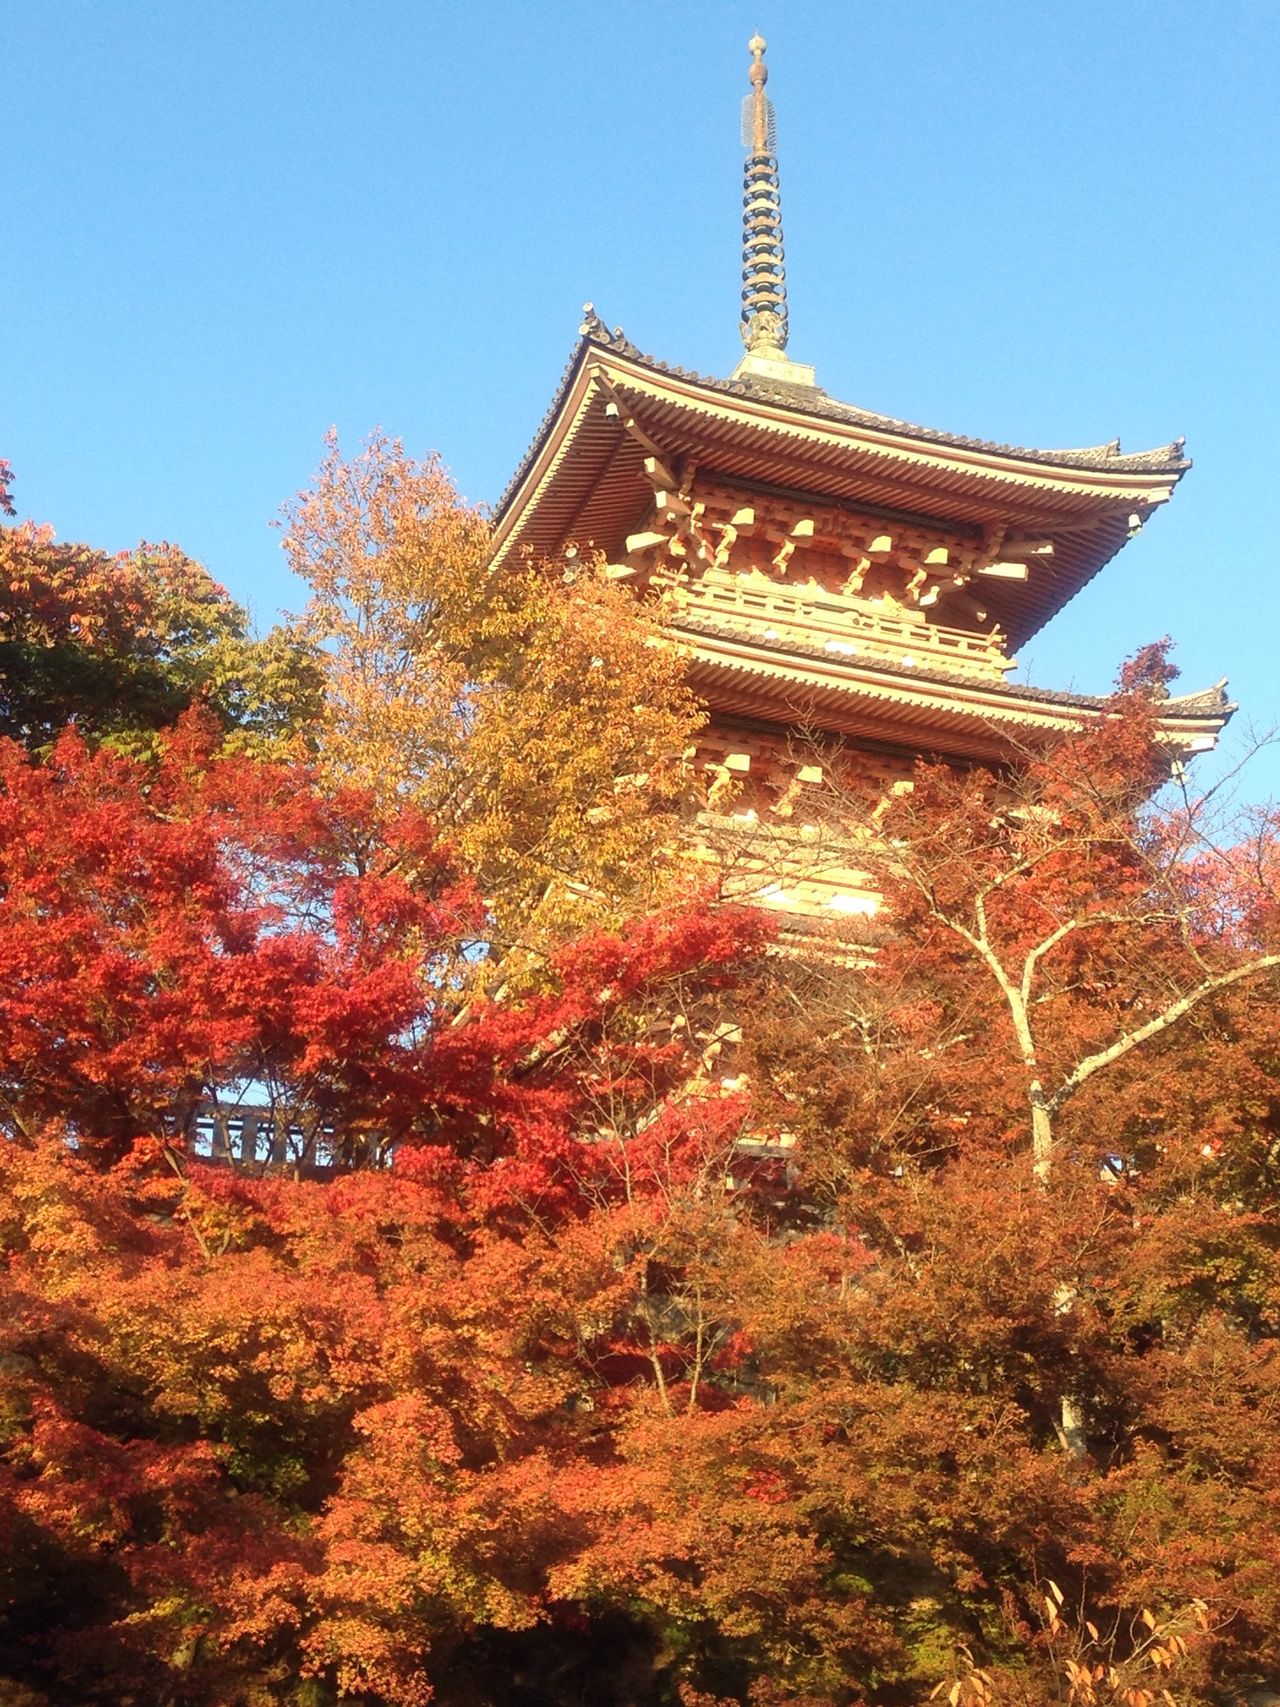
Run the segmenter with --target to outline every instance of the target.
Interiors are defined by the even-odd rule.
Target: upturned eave
[[[616,419],[621,405],[672,458],[734,485],[789,487],[819,502],[904,514],[975,532],[998,524],[1038,530],[1056,541],[1053,565],[1037,565],[1027,584],[1003,586],[992,593],[993,613],[1016,648],[1078,592],[1170,494],[1188,465],[1178,445],[1127,456],[1112,445],[1077,451],[1033,451],[940,434],[836,403],[815,389],[749,381],[715,381],[660,366],[617,339],[587,330],[579,341],[551,409],[495,513],[494,562],[499,565],[524,549],[536,557],[555,556],[569,541],[613,555],[628,531],[640,525],[651,498],[639,448]]]
[[[812,653],[766,649],[733,632],[704,624],[668,627],[669,635],[687,656],[689,685],[714,709],[831,734],[847,734],[941,756],[986,760],[1010,758],[1042,736],[1073,731],[1109,714],[1110,702],[1102,697],[1039,689],[1014,683],[977,683],[922,670],[852,663]],[[1211,688],[1162,701],[1158,722],[1160,741],[1174,757],[1211,750],[1236,709],[1221,682]]]

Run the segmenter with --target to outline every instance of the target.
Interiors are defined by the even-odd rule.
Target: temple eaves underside
[[[1036,451],[937,433],[837,403],[819,391],[750,377],[720,382],[657,364],[592,317],[587,321],[551,410],[495,513],[495,561],[526,546],[539,556],[553,556],[569,542],[610,552],[617,538],[637,526],[653,493],[645,474],[643,440],[625,430],[624,415],[674,461],[750,487],[782,488],[875,512],[953,525],[1000,556],[999,529],[1031,530],[1053,546],[1052,560],[1037,562],[1026,580],[984,585],[985,607],[1013,647],[1021,645],[1093,577],[1158,506],[1166,501],[1188,465],[1180,444],[1126,456],[1112,445],[1086,450]]]
[[[858,668],[815,647],[771,647],[765,654],[730,627],[717,628],[697,619],[668,625],[672,638],[687,649],[689,685],[716,711],[820,735],[830,733],[909,752],[951,758],[1003,761],[1045,734],[1063,733],[1104,712],[1107,701],[1101,697],[995,682],[979,684],[919,668],[868,665]],[[1161,704],[1160,727],[1170,749],[1181,756],[1211,749],[1234,709],[1222,682],[1209,689],[1169,698]]]
[[[601,552],[615,575],[662,599],[664,625],[689,656],[691,684],[717,709],[955,756],[993,757],[1034,731],[1064,728],[1099,713],[1099,699],[1016,686],[1004,678],[1016,666],[1012,654],[1079,591],[1169,497],[1188,466],[1181,443],[1126,455],[1114,444],[1060,452],[1006,446],[925,429],[837,402],[816,387],[748,373],[722,382],[654,362],[590,311],[552,407],[496,512],[494,564],[524,554],[547,560],[570,550]],[[1232,709],[1221,687],[1167,702],[1162,719],[1172,746],[1184,752],[1210,747]]]

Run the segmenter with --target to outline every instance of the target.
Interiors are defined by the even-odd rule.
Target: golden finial
[[[749,152],[744,173],[744,248],[741,335],[749,353],[783,357],[788,338],[784,256],[776,146],[776,130],[773,105],[765,93],[768,74],[763,58],[767,43],[757,32],[748,44],[752,59],[748,74],[751,90],[743,102],[742,141]]]
[[[753,91],[744,104],[744,109],[749,105],[751,120],[751,136],[746,135],[746,111],[744,110],[744,146],[750,146],[755,153],[765,153],[770,147],[769,127],[772,117],[772,106],[763,91],[768,78],[768,71],[762,60],[767,46],[765,39],[757,32],[747,45],[754,59],[747,74]]]

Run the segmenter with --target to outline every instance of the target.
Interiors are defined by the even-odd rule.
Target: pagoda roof
[[[984,602],[1015,648],[1031,636],[1093,577],[1158,506],[1166,501],[1189,464],[1181,440],[1146,452],[1122,453],[1117,442],[1063,451],[1016,447],[930,429],[838,401],[817,387],[751,372],[732,379],[709,378],[653,359],[590,313],[547,415],[495,511],[495,565],[522,549],[550,557],[570,542],[614,553],[653,501],[639,436],[654,442],[681,467],[693,466],[725,483],[809,497],[813,502],[941,525],[977,535],[1001,526],[1034,531],[1054,541],[1053,561],[1034,564],[1029,579],[984,587]],[[623,414],[642,431],[629,436]]]
[[[1110,698],[996,680],[979,681],[960,672],[834,657],[822,647],[795,640],[773,640],[766,655],[737,626],[692,613],[683,613],[665,626],[689,656],[689,683],[711,706],[762,719],[835,732],[849,732],[890,744],[956,756],[1005,757],[1038,732],[1064,731],[1107,714]],[[1225,679],[1207,689],[1169,697],[1157,703],[1161,741],[1176,757],[1210,749],[1237,708],[1227,695]]]

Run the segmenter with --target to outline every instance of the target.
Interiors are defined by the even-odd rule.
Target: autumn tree
[[[492,573],[487,564],[488,529],[480,512],[462,503],[438,458],[417,463],[395,442],[376,435],[352,461],[343,460],[334,437],[311,489],[299,495],[286,514],[284,546],[291,565],[312,590],[297,632],[324,652],[329,673],[321,760],[332,778],[415,800],[450,828],[486,890],[498,940],[533,941],[579,902],[594,901],[604,917],[653,901],[666,878],[684,780],[680,761],[701,717],[683,682],[683,664],[630,593],[609,583],[586,555]]]
[[[28,523],[0,530],[0,733],[36,749],[45,749],[71,720],[85,735],[143,751],[155,735],[196,702],[211,710],[238,746],[263,752],[278,749],[317,714],[321,674],[307,651],[277,629],[263,639],[252,638],[245,613],[200,565],[167,543],[112,556],[87,546],[56,543],[51,529]]]
[[[1274,820],[1264,812],[1223,831],[1217,786],[1198,798],[1159,729],[1160,702],[1173,671],[1163,642],[1126,665],[1115,693],[1097,720],[1071,734],[1012,752],[1005,766],[969,767],[920,762],[910,782],[885,792],[842,784],[838,753],[829,769],[826,804],[810,807],[880,895],[877,919],[845,930],[847,954],[816,958],[806,996],[838,1007],[837,1037],[865,1053],[896,1039],[909,1074],[934,1077],[932,1062],[943,1050],[962,1095],[983,1101],[987,1119],[1009,1122],[1025,1136],[1034,1175],[1047,1182],[1062,1146],[1062,1119],[1100,1074],[1111,1086],[1128,1058],[1233,989],[1266,980],[1278,967]],[[852,978],[822,970],[824,961],[855,970]]]
[[[1099,720],[999,773],[919,765],[912,786],[883,801],[844,796],[832,805],[885,898],[876,922],[786,972],[771,1034],[757,1029],[754,1067],[764,1118],[787,1130],[796,1172],[831,1221],[868,1254],[844,1355],[850,1405],[867,1396],[866,1377],[894,1382],[904,1413],[933,1419],[912,1446],[919,1488],[934,1475],[936,1540],[921,1547],[918,1582],[931,1578],[928,1647],[955,1652],[947,1677],[959,1701],[1141,1702],[1178,1674],[1178,1702],[1214,1700],[1213,1678],[1273,1683],[1277,1530],[1265,1507],[1276,1462],[1256,1423],[1271,1406],[1276,1367],[1276,837],[1273,817],[1255,813],[1226,844],[1215,835],[1215,789],[1198,799],[1172,761],[1157,724],[1166,664],[1159,649],[1140,656]],[[986,1486],[985,1518],[960,1517],[968,1477]],[[1178,1635],[1148,1663],[1155,1629]],[[1059,1503],[1056,1518],[1035,1516],[1041,1495]]]
[[[1011,775],[959,774],[943,766],[921,769],[911,792],[899,795],[867,846],[894,925],[940,964],[935,989],[945,989],[944,963],[957,953],[982,973],[1016,1051],[1035,1173],[1047,1180],[1060,1147],[1059,1118],[1086,1086],[1225,991],[1280,967],[1271,825],[1224,852],[1209,838],[1208,803],[1183,791],[1165,812],[1147,808],[1174,763],[1160,742],[1157,694],[1172,674],[1160,649],[1151,649],[1126,668],[1116,696],[1098,722],[1070,739],[1029,754]]]
[[[480,897],[419,807],[357,791],[321,792],[307,770],[219,752],[216,728],[192,714],[161,740],[155,763],[89,745],[69,730],[40,764],[14,743],[0,745],[0,959],[7,991],[0,1007],[4,1123],[11,1137],[31,1139],[53,1122],[74,1134],[78,1146],[117,1157],[135,1136],[181,1140],[197,1107],[248,1081],[266,1090],[304,1142],[303,1160],[324,1131],[346,1160],[383,1160],[397,1145],[446,1139],[454,1123],[484,1117],[486,1155],[499,1155],[505,1123],[535,1145],[545,1078],[552,1068],[561,1115],[585,1035],[597,1069],[610,1014],[688,956],[730,952],[749,916],[685,905],[658,931],[638,922],[624,946],[610,936],[582,939],[559,950],[550,965],[551,988],[519,1005],[474,999],[457,1015],[449,998],[487,921]],[[664,999],[653,1018],[660,1031],[613,1042],[612,1097],[654,1095],[666,1049],[683,1058]],[[497,1091],[504,1070],[522,1090]]]
[[[401,657],[421,691],[417,771],[392,779],[332,726],[321,772],[227,751],[220,724],[189,712],[138,756],[67,732],[41,755],[13,742],[0,750],[0,1502],[0,1692],[39,1707],[65,1700],[469,1707],[520,1702],[627,1707],[961,1707],[1218,1707],[1280,1679],[1280,1353],[1280,1026],[1273,992],[1275,823],[1264,813],[1227,845],[1187,789],[1151,804],[1164,777],[1148,658],[1095,723],[997,775],[919,767],[911,792],[868,803],[858,859],[876,862],[885,908],[866,928],[772,953],[764,917],[695,895],[612,928],[542,933],[540,979],[490,992],[468,974],[479,943],[549,887],[549,862],[501,836],[502,768],[467,767],[473,731],[539,700],[513,659],[538,638],[519,588],[478,618],[475,654],[428,609],[422,650]],[[192,1117],[249,1082],[278,1117],[283,1161],[193,1145]],[[583,813],[585,850],[562,863],[586,883],[585,812],[632,798],[612,746]],[[360,622],[333,644],[335,691],[359,652]],[[378,648],[370,681],[365,727],[378,740]],[[577,580],[588,619],[609,590]],[[544,572],[527,598],[563,596]]]
[[[561,947],[537,995],[451,1010],[444,999],[481,915],[478,895],[415,806],[317,790],[307,772],[220,751],[216,731],[188,716],[145,762],[65,733],[43,761],[7,743],[0,789],[0,1024],[5,1062],[0,1227],[7,1262],[0,1406],[4,1663],[11,1686],[80,1700],[286,1698],[302,1676],[313,1697],[424,1701],[478,1626],[486,1642],[544,1625],[547,1572],[604,1519],[581,1506],[598,1440],[590,1395],[627,1387],[637,1358],[666,1393],[666,1414],[696,1414],[719,1341],[655,1320],[651,1275],[675,1188],[720,1198],[743,1111],[733,1098],[695,1095],[702,1037],[764,936],[759,919],[699,902]],[[287,1100],[290,1124],[332,1134],[329,1185],[261,1168],[203,1165],[188,1143],[194,1106],[248,1076]],[[462,1668],[490,1676],[495,1654],[478,1651]]]

